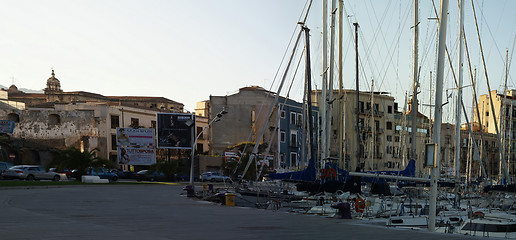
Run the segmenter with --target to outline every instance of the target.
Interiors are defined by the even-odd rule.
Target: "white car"
[[[232,180],[227,176],[224,176],[220,174],[217,172],[206,172],[201,174],[201,180],[203,181],[220,182],[224,181],[228,182]]]
[[[59,174],[55,172],[50,171],[46,171],[44,167],[39,166],[27,165],[18,165],[10,168],[4,171],[2,175],[4,179],[24,179],[29,181],[38,180],[49,180],[58,181],[62,179]]]

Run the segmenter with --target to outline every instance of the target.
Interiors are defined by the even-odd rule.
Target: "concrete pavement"
[[[419,240],[452,239],[464,239],[468,236],[440,234],[421,231],[392,229],[374,225],[364,224],[359,221],[335,219],[316,216],[302,215],[249,208],[221,206],[213,203],[189,199],[181,195],[183,185],[143,184],[133,185],[66,186],[66,187],[0,189],[0,239],[185,239],[363,239],[415,239]]]

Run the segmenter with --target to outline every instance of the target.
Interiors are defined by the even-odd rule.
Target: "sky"
[[[222,96],[237,93],[239,88],[256,85],[276,92],[292,46],[292,37],[299,32],[298,22],[306,6],[306,0],[230,0],[210,1],[148,0],[3,0],[0,5],[0,84],[6,86],[14,84],[19,88],[42,90],[53,68],[64,91],[85,91],[110,96],[147,96],[164,97],[184,104],[187,111],[194,111],[196,102],[209,99],[209,95]],[[372,80],[374,91],[388,91],[403,108],[405,94],[412,95],[413,33],[413,0],[344,0],[343,48],[344,56],[343,78],[345,88],[354,89],[355,73],[352,22],[359,22],[360,89],[370,91]],[[516,0],[474,0],[491,89],[503,91],[505,51],[509,49],[509,63],[512,59],[516,29],[516,14],[511,10],[516,9]],[[419,0],[419,29],[420,98],[423,104],[429,105],[431,94],[430,70],[435,80],[437,21],[429,18],[435,18],[431,0]],[[311,30],[312,75],[314,88],[321,88],[322,56],[322,2],[314,0],[306,24]],[[478,91],[481,95],[487,93],[471,6],[471,1],[466,1],[465,29],[473,67],[477,68]],[[281,94],[301,101],[303,91],[304,61],[299,61],[305,44],[303,37],[290,71],[286,76],[289,88],[284,88]],[[458,18],[457,1],[450,0],[447,43],[455,69],[457,64]],[[452,76],[446,61],[445,88],[450,88],[447,95],[454,96]],[[470,89],[464,88],[464,102],[471,108]],[[516,88],[512,76],[515,71],[511,68],[508,82],[509,88]],[[470,85],[469,71],[465,68],[464,85]],[[450,103],[445,110],[452,114],[453,110]],[[421,111],[428,114],[429,108],[424,105]],[[443,121],[453,121],[448,113]],[[438,10],[440,1],[434,0]]]

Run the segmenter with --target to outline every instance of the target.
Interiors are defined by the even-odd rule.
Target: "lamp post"
[[[208,129],[212,124],[221,120],[222,116],[228,113],[227,111],[223,110],[217,114],[216,117],[211,120],[208,124],[208,125],[203,128],[200,133],[198,133],[193,142],[192,146],[191,157],[190,176],[190,185],[194,190],[194,157],[195,153],[196,143],[198,139],[206,129]]]

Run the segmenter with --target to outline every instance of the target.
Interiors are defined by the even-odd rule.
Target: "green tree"
[[[86,151],[82,152],[76,148],[69,148],[58,153],[53,159],[47,166],[47,168],[55,167],[58,171],[66,168],[71,169],[77,169],[77,176],[79,177],[86,174],[86,170],[90,167],[97,168],[104,167],[111,168],[115,165],[111,161],[101,158],[96,155],[97,150],[96,148],[90,151]]]

